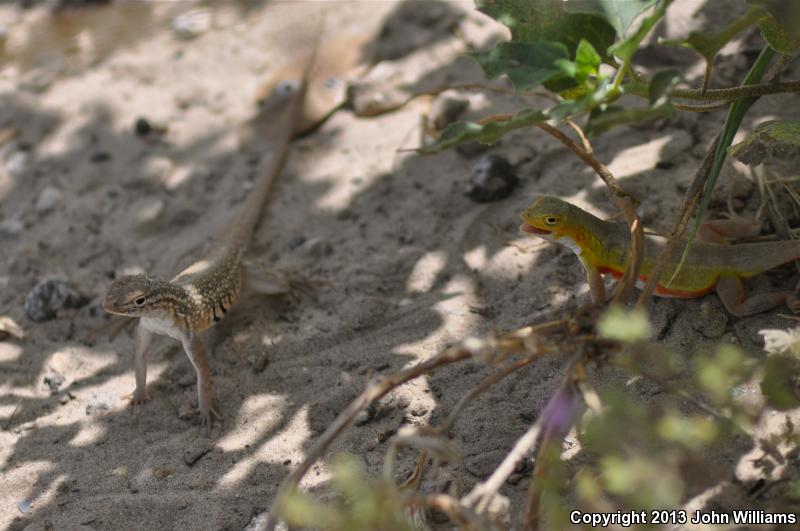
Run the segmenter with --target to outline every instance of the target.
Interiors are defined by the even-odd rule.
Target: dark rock
[[[63,281],[55,278],[51,278],[38,283],[26,296],[24,307],[26,314],[32,321],[43,322],[56,318],[58,312],[63,309],[74,309],[79,308],[87,304],[89,300]]]
[[[57,374],[52,374],[44,377],[43,382],[45,384],[49,387],[51,394],[57,393],[64,381],[63,377]]]
[[[510,195],[519,182],[518,177],[514,174],[512,165],[507,159],[499,155],[491,154],[482,158],[474,168],[466,194],[473,200],[477,202],[490,202],[506,198]]]
[[[152,131],[152,127],[149,121],[143,117],[139,117],[136,121],[134,127],[134,131],[136,135],[141,136],[146,136]]]

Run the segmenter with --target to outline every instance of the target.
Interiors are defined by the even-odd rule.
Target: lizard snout
[[[529,224],[524,222],[519,226],[519,230],[523,232],[534,234],[543,235],[547,235],[552,232],[547,230],[535,227]]]

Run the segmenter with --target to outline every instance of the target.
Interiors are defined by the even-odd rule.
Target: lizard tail
[[[321,34],[321,28],[316,33],[313,48],[300,80],[288,80],[277,87],[267,100],[263,102],[257,115],[252,122],[253,128],[256,133],[251,150],[262,155],[257,172],[258,176],[251,192],[239,213],[226,228],[223,237],[227,246],[245,247],[263,214],[262,211],[272,185],[282,170],[288,155],[288,148],[294,134],[295,126],[302,111],[311,72],[315,63]]]

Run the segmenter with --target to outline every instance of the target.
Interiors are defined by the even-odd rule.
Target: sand
[[[366,118],[342,108],[313,133],[296,141],[255,236],[250,258],[326,281],[310,298],[246,298],[211,334],[215,402],[226,422],[208,438],[191,409],[196,400],[194,370],[178,345],[163,337],[154,342],[148,378],[151,403],[131,409],[126,398],[133,389],[132,340],[125,334],[85,341],[86,334],[110,321],[99,305],[112,277],[142,270],[168,278],[191,262],[246,197],[254,166],[237,149],[237,131],[255,112],[253,98],[259,84],[309,42],[316,25],[309,23],[324,6],[327,31],[373,32],[398,5],[392,2],[308,2],[220,3],[207,10],[211,24],[191,40],[177,37],[171,21],[195,6],[184,2],[143,4],[121,15],[102,10],[70,11],[53,23],[47,7],[0,7],[0,22],[8,28],[12,59],[0,69],[0,129],[12,128],[15,135],[0,146],[0,315],[10,316],[25,330],[26,338],[0,341],[0,529],[240,529],[269,507],[279,484],[321,432],[373,377],[398,371],[465,337],[534,323],[589,299],[581,265],[570,252],[517,233],[518,214],[536,194],[556,194],[600,215],[613,214],[604,186],[578,159],[540,131],[518,131],[487,151],[507,157],[522,182],[509,198],[480,205],[463,194],[481,152],[451,150],[428,158],[403,150],[420,146],[420,119],[430,103],[421,99],[392,112]],[[593,140],[595,153],[642,203],[644,222],[668,230],[694,172],[725,115],[682,114],[672,121],[618,128]],[[548,359],[524,369],[471,406],[452,432],[465,460],[450,467],[452,493],[461,494],[488,476],[539,413],[561,379],[564,360]],[[329,477],[330,458],[339,451],[354,454],[370,473],[378,473],[391,436],[402,426],[441,422],[451,407],[490,370],[472,361],[414,381],[390,394],[366,420],[346,432],[302,484],[319,492]],[[727,317],[715,295],[696,301],[656,300],[651,310],[661,339],[687,356],[718,341],[733,342],[754,353],[762,352],[761,330],[788,328],[776,311],[741,320]],[[437,30],[432,40],[409,46],[430,65],[416,74],[415,86],[426,88],[444,76],[450,83],[483,80],[479,68],[462,54],[468,44],[480,44],[503,30],[473,12],[457,23],[457,31]],[[728,507],[760,506],[746,491],[760,476],[749,464],[759,453],[743,440],[712,459],[717,473],[704,485],[689,485],[687,501],[711,484],[735,479],[716,502]],[[24,297],[40,280],[59,277],[88,299],[86,304],[40,324],[25,317]],[[746,214],[758,207],[749,168],[728,161],[713,208],[720,211],[728,190]],[[591,373],[596,388],[618,387],[642,402],[666,399],[654,386],[607,368]],[[470,101],[469,118],[547,103],[541,99],[463,92]],[[660,33],[674,37],[723,15],[709,8],[692,18],[697,3],[679,1]],[[644,67],[677,66],[697,86],[703,66],[688,50],[641,54]],[[715,81],[721,87],[738,81],[747,69],[748,39],[720,54]],[[796,95],[765,98],[750,111],[744,129],[771,117],[798,118]],[[528,487],[528,479],[519,475],[501,491],[518,508]],[[403,451],[398,460],[398,478],[410,474],[415,454]],[[134,127],[140,117],[167,130],[138,136]],[[779,431],[783,416],[774,414],[758,435]],[[78,27],[62,47],[56,44],[71,23]],[[450,7],[471,12],[469,1]],[[773,283],[789,286],[790,280],[773,276]]]

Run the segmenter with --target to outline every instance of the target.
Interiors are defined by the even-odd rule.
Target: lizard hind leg
[[[759,235],[761,230],[761,222],[739,216],[731,219],[706,221],[700,226],[699,233],[699,238],[703,241],[722,244],[729,243],[730,239],[751,238]]]
[[[793,311],[792,301],[793,297],[788,296],[786,292],[774,292],[746,295],[742,280],[735,276],[721,276],[717,283],[716,290],[720,299],[727,310],[736,317],[743,317],[767,311],[787,302]]]
[[[251,262],[243,262],[243,289],[264,295],[279,295],[289,293],[292,288],[292,283],[288,276],[276,270],[263,267],[258,264]]]
[[[248,261],[243,263],[243,291],[248,291],[263,295],[282,295],[287,294],[296,299],[303,295],[313,298],[313,290],[325,284],[324,282],[290,271],[267,267]]]

